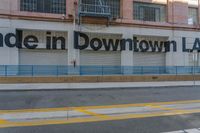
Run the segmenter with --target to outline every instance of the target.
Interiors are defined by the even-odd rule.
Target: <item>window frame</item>
[[[188,20],[189,18],[189,9],[196,9],[196,14],[197,12],[196,17],[196,22],[193,23],[193,25],[198,25],[199,23],[199,7],[189,6],[188,7]]]
[[[168,14],[167,9],[167,5],[166,4],[154,3],[143,2],[137,1],[133,1],[133,20],[143,21],[152,22],[167,22],[167,18]],[[138,18],[140,19],[136,19],[134,6],[135,2],[137,4],[142,4],[138,7],[140,8],[140,6],[145,7],[151,7],[149,8],[159,9],[159,21],[156,21],[156,9],[155,11],[155,16],[154,17],[155,21],[146,20],[142,19]],[[165,13],[163,19],[162,17],[162,13],[161,8],[164,8]],[[156,6],[162,6],[160,7],[154,7]],[[148,6],[148,5],[152,5],[153,6]],[[139,13],[140,15],[140,12]]]
[[[20,7],[19,10],[23,12],[27,12],[42,13],[57,14],[65,14],[67,13],[66,8],[67,10],[67,4],[66,0],[60,0],[60,4],[56,4],[56,9],[58,10],[55,10],[53,9],[54,5],[53,7],[54,1],[52,0],[34,0],[30,1],[30,0],[26,2],[25,0],[19,0],[20,4],[19,3]],[[33,6],[33,2],[35,1],[35,7],[33,8],[34,7],[30,7]],[[32,10],[31,8],[32,8],[34,9]]]
[[[105,6],[110,6],[111,12],[111,17],[114,18],[120,18],[121,12],[121,7],[122,9],[121,4],[121,0],[116,0],[116,3],[115,0],[106,0],[102,2],[104,3],[103,4],[107,5]],[[100,4],[98,0],[87,0],[89,1],[85,0],[80,0],[80,3],[83,4],[98,4],[96,5]]]

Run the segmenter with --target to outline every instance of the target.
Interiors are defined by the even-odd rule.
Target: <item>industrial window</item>
[[[20,0],[20,10],[23,11],[37,12],[46,13],[64,14],[66,14],[66,0]]]
[[[198,8],[193,8],[189,7],[188,10],[188,24],[194,25],[192,24],[198,24]]]
[[[98,5],[106,6],[110,6],[111,16],[113,18],[119,18],[120,16],[120,0],[81,0],[81,3],[84,4],[91,4],[95,6],[100,6]],[[95,8],[94,11],[95,13]]]
[[[134,17],[134,19],[137,20],[147,21],[162,22],[166,21],[166,7],[165,5],[153,4],[148,3],[134,2],[133,6],[134,12],[133,11]]]
[[[198,2],[198,0],[189,0],[189,2]]]

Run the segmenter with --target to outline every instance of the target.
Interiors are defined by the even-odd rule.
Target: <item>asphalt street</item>
[[[102,106],[111,105],[128,104],[145,103],[168,102],[179,101],[196,100],[200,100],[200,87],[169,87],[163,88],[133,88],[123,89],[125,88],[117,89],[105,89],[83,90],[70,90],[48,91],[0,91],[0,110],[32,109],[49,108],[76,107],[83,106]],[[175,131],[179,130],[195,128],[200,128],[200,114],[198,111],[197,113],[183,114],[168,116],[160,116],[144,118],[138,118],[118,120],[114,120],[93,122],[64,124],[53,125],[33,126],[5,128],[0,128],[0,133],[103,133],[155,133]]]
[[[106,105],[136,103],[159,102],[173,101],[184,100],[200,100],[200,87],[170,87],[162,88],[164,87],[158,88],[134,88],[122,89],[124,88],[118,89],[105,89],[83,90],[66,90],[44,91],[0,91],[0,110],[9,109],[15,109],[38,108],[45,108],[64,107],[69,106],[67,107],[78,106],[89,106]]]

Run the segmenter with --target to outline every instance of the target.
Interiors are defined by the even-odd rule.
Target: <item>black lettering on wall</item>
[[[186,38],[184,36],[182,39],[182,51],[185,52],[190,52],[191,50],[186,48]]]
[[[0,33],[0,47],[3,47],[3,42],[4,44],[3,39],[3,34]]]
[[[51,36],[51,32],[47,32],[46,35],[47,33],[46,42],[46,49],[51,49],[51,38],[52,40]]]
[[[176,52],[177,50],[177,42],[173,40],[174,41],[170,41],[170,47],[172,44],[173,48],[173,52]]]
[[[107,39],[103,39],[103,44],[104,46],[106,51],[110,51],[111,48],[111,46],[113,51],[117,51],[119,44],[120,40],[118,39],[115,40],[115,43],[113,39],[109,39],[107,42]]]
[[[5,38],[5,42],[6,46],[13,48],[11,47],[17,47],[18,48],[17,44],[18,46],[17,39],[17,38],[15,34],[13,33],[10,33],[6,34]],[[16,39],[15,40],[12,44],[11,39],[12,38]]]
[[[57,49],[58,40],[59,41],[61,41],[61,49],[64,50],[65,50],[65,38],[63,37],[53,37],[53,49]]]
[[[164,42],[165,52],[170,52],[170,41],[166,41]]]
[[[97,51],[102,48],[102,41],[101,40],[97,38],[93,38],[90,42],[90,44],[91,48],[95,51]]]
[[[134,52],[139,52],[138,45],[139,40],[137,40],[137,37],[133,37],[133,42]]]
[[[196,38],[194,43],[193,50],[195,50],[200,51],[200,39],[198,38]]]
[[[142,40],[139,44],[139,49],[140,47],[141,52],[147,52],[149,49],[149,45],[147,41],[146,40]]]
[[[166,41],[164,42],[165,52],[170,52],[171,50],[171,44],[173,47],[173,52],[176,52],[177,50],[177,45],[176,41]]]
[[[17,46],[18,48],[22,48],[22,44],[23,32],[22,30],[16,30],[16,36]]]
[[[126,49],[127,44],[126,46],[127,42],[129,46],[129,50],[133,50],[133,43],[132,39],[123,39],[120,41],[121,47],[121,51],[123,50],[127,50]]]
[[[173,52],[177,52],[177,42],[173,40],[171,41],[160,41],[162,42],[156,41],[152,41],[142,40],[140,43],[137,37],[133,37],[133,40],[129,38],[127,39],[107,39],[91,38],[91,42],[87,34],[82,33],[74,31],[74,48],[82,50],[85,49],[90,45],[92,49],[96,51],[101,49],[104,45],[106,51],[110,51],[111,50],[116,51],[120,48],[121,50],[125,50],[129,47],[129,50],[134,50],[134,52],[146,52],[150,50],[153,52],[161,52],[165,49],[165,52],[170,52],[173,47]],[[5,39],[2,33],[0,33],[0,47],[4,47],[4,43],[9,47],[13,47],[22,48],[22,44],[24,43],[24,46],[29,49],[35,49],[38,45],[37,43],[39,42],[37,37],[32,35],[28,35],[23,41],[22,39],[23,31],[21,30],[16,30],[16,34],[12,33],[9,33],[5,35]],[[66,42],[65,37],[51,37],[51,33],[47,32],[46,40],[47,44],[46,43],[46,48],[49,49],[54,48],[52,49],[57,49],[58,41],[62,42],[61,43],[61,49],[66,49],[66,45],[65,44]],[[187,41],[185,37],[183,37],[182,40],[182,51],[185,52],[190,52],[196,49],[199,53],[200,51],[200,38],[196,38],[192,49],[189,49],[186,47]],[[84,41],[80,43],[80,39]],[[14,41],[10,40],[14,38],[15,39]],[[52,41],[54,43],[51,45]]]
[[[163,42],[160,42],[160,46],[158,41],[154,41],[154,43],[151,41],[149,41],[149,44],[152,51],[150,52],[162,52],[163,50]]]
[[[76,49],[80,49],[81,50],[86,49],[89,45],[89,38],[86,34],[78,32],[75,31],[74,34],[74,48]],[[81,42],[79,41],[81,36],[82,39],[84,39],[84,44],[78,44]]]
[[[30,36],[26,36],[24,40],[24,46],[29,49],[33,49],[37,48],[37,46],[39,45],[35,44],[39,42],[37,37],[32,35],[28,35]],[[31,45],[30,44],[30,43],[35,43]]]

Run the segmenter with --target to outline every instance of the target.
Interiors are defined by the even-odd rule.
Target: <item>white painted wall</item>
[[[4,48],[0,47],[0,65],[17,65],[18,63],[18,49],[16,48],[9,48],[5,46],[5,42],[4,45],[4,47],[2,47]],[[12,25],[12,22],[10,20],[4,19],[0,19],[0,33],[2,33],[5,39],[5,35],[8,33],[15,33],[15,29]]]
[[[187,31],[177,31],[156,29],[152,29],[132,27],[124,27],[108,26],[110,27],[102,26],[98,27],[98,26],[87,25],[87,27],[76,28],[81,30],[83,32],[89,32],[104,33],[119,34],[123,36],[123,38],[132,38],[133,35],[155,36],[168,37],[169,37],[169,40],[173,40],[177,41],[178,48],[178,52],[172,52],[166,53],[166,65],[169,66],[188,66],[189,64],[189,54],[187,53],[183,53],[182,50],[182,41],[181,37],[187,37],[188,41],[188,47],[192,47],[191,45],[193,42],[195,37],[200,37],[200,33],[199,32]],[[72,61],[76,60],[76,65],[80,65],[80,52],[79,50],[75,50],[73,44],[74,29],[73,24],[69,23],[55,22],[33,21],[23,20],[16,20],[0,19],[0,32],[4,34],[11,32],[15,33],[16,28],[17,29],[24,29],[48,31],[60,31],[67,32],[68,38],[67,36],[68,46],[68,65],[73,65]],[[0,64],[3,65],[7,64],[10,65],[15,65],[19,64],[19,60],[18,49],[14,48],[10,48],[4,47],[5,48],[0,48]],[[132,66],[133,64],[133,51],[126,50],[121,52],[121,65],[124,66]],[[75,70],[76,72],[79,70]]]

